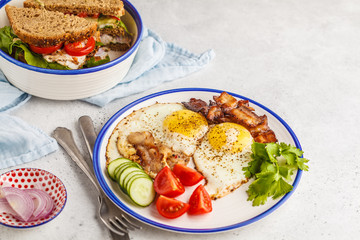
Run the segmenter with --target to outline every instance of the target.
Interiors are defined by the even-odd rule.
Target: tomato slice
[[[188,211],[189,207],[190,207],[188,203],[185,203],[176,199],[167,197],[162,195],[160,195],[157,200],[156,205],[156,207],[159,213],[163,216],[171,219],[176,218],[182,215],[186,212]]]
[[[182,164],[176,164],[173,169],[173,173],[178,177],[181,183],[185,186],[192,186],[196,184],[202,180],[205,177],[195,170]]]
[[[76,15],[79,17],[83,17],[84,18],[88,16],[86,12],[82,12]]]
[[[185,192],[185,188],[184,187],[176,176],[170,169],[170,168],[166,166],[158,173],[154,180],[154,188],[157,193],[168,197],[175,197]]]
[[[95,39],[92,37],[90,37],[87,41],[84,47],[83,41],[72,43],[66,44],[64,48],[67,54],[68,54],[72,56],[82,56],[86,55],[90,53],[94,50],[95,46]]]
[[[33,45],[31,45],[29,44],[30,49],[34,52],[40,54],[50,54],[54,52],[62,47],[63,43],[59,43],[58,45],[47,47],[40,47]]]
[[[212,211],[212,204],[211,199],[209,195],[205,189],[203,185],[199,185],[194,191],[191,196],[189,200],[189,203],[190,207],[188,213],[191,214],[201,214],[208,213]]]
[[[93,18],[99,18],[100,14],[101,13],[96,13],[91,16]]]
[[[119,21],[121,21],[119,17],[115,16],[110,16],[110,17]]]

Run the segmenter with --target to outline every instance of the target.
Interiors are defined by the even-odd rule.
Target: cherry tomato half
[[[154,188],[157,193],[168,197],[175,197],[185,192],[185,188],[184,187],[179,180],[175,175],[170,169],[170,168],[166,166],[157,174],[154,180]]]
[[[82,41],[80,42],[70,43],[65,45],[64,50],[65,48],[66,53],[72,56],[82,56],[86,55],[90,53],[94,50],[95,46],[95,40],[93,37],[89,37],[91,38],[87,39],[87,42],[85,46],[83,46]]]
[[[192,186],[196,184],[202,180],[205,177],[195,170],[182,164],[176,164],[173,169],[173,173],[178,177],[181,183],[185,186]]]
[[[33,45],[31,45],[29,44],[30,49],[34,52],[40,54],[50,54],[54,52],[62,47],[63,43],[59,43],[58,45],[47,47],[40,47]]]
[[[203,185],[199,185],[194,191],[191,196],[189,200],[189,203],[190,207],[188,213],[191,214],[201,214],[208,213],[212,211],[212,206],[211,199],[209,195],[205,189]]]
[[[165,196],[161,195],[157,198],[156,207],[159,213],[163,216],[171,219],[176,218],[184,214],[189,208],[189,204],[183,202],[173,198],[169,198]]]

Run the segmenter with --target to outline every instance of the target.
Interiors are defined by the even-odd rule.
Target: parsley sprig
[[[247,165],[249,166],[243,168],[246,177],[249,178],[255,177],[254,182],[249,185],[249,189],[247,190],[248,196],[248,201],[253,201],[253,206],[257,206],[265,204],[267,200],[267,198],[272,196],[273,199],[279,198],[292,190],[293,186],[287,182],[291,179],[291,176],[295,170],[300,169],[308,172],[308,167],[306,164],[309,160],[301,157],[304,152],[292,145],[288,145],[284,143],[260,143],[254,142],[252,145],[252,161]]]

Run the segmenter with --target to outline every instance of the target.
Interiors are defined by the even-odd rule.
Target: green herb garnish
[[[293,186],[288,183],[294,171],[298,169],[308,171],[308,167],[306,164],[309,160],[301,157],[304,152],[293,146],[282,143],[260,143],[254,142],[252,145],[252,161],[247,165],[249,166],[243,168],[246,177],[250,178],[255,177],[254,182],[249,185],[249,189],[247,190],[248,196],[248,201],[253,201],[253,206],[257,206],[265,204],[268,197],[276,199],[284,195],[292,190]]]

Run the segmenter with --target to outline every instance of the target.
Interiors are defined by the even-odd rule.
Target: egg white
[[[190,157],[194,152],[200,140],[207,131],[208,126],[201,126],[201,129],[195,131],[200,133],[190,137],[169,130],[164,127],[164,121],[166,117],[177,111],[186,109],[181,103],[157,103],[150,106],[145,107],[135,111],[120,121],[114,130],[109,140],[107,147],[107,162],[109,162],[120,156],[128,158],[136,154],[136,150],[134,146],[128,142],[127,137],[133,132],[142,132],[147,131],[152,134],[156,142],[160,143],[170,148],[174,151],[183,153]]]
[[[206,180],[205,187],[211,198],[215,199],[223,197],[238,188],[249,180],[244,175],[243,167],[246,167],[251,159],[251,144],[253,140],[251,136],[246,146],[243,146],[242,150],[238,150],[235,152],[231,151],[229,144],[235,141],[236,135],[236,130],[230,128],[227,132],[227,143],[220,149],[215,149],[210,142],[209,134],[205,135],[204,139],[193,155],[193,160],[197,170],[203,174]],[[215,126],[211,126],[209,132],[210,130]]]

